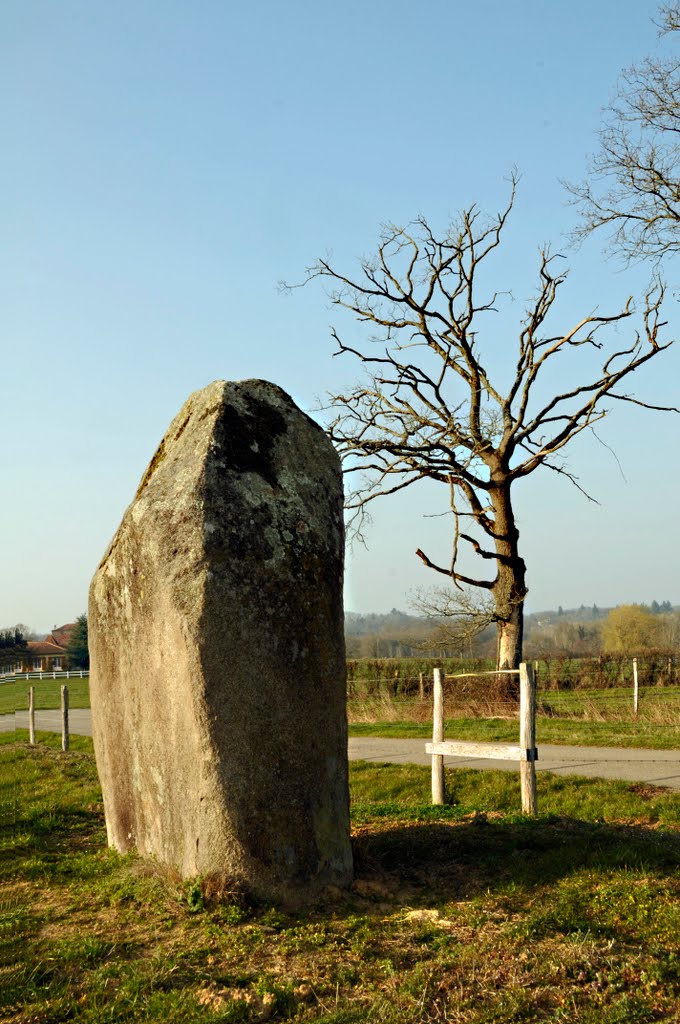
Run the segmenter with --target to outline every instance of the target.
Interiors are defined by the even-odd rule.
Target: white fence
[[[89,669],[41,672],[0,673],[0,684],[15,682],[20,682],[25,680],[46,679],[58,679],[89,678],[90,673]]]

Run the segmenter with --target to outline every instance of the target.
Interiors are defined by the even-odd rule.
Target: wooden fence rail
[[[444,756],[455,756],[518,761],[520,766],[520,781],[522,808],[523,814],[537,815],[537,799],[535,762],[539,758],[535,743],[536,687],[532,665],[521,663],[519,670],[500,670],[497,674],[519,674],[520,688],[519,745],[495,744],[444,740],[444,703],[441,670],[435,669],[433,675],[433,731],[432,742],[426,744],[426,752],[432,754],[432,801],[436,806],[445,803]]]

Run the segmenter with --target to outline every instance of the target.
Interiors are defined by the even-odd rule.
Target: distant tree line
[[[525,654],[526,660],[609,656],[635,656],[654,651],[672,653],[680,649],[680,609],[674,610],[669,600],[655,601],[650,604],[631,604],[609,609],[583,605],[575,609],[549,611],[528,615],[526,619]],[[461,658],[473,659],[493,657],[495,640],[494,628],[487,628],[474,637],[461,632],[456,638],[455,629],[443,620],[408,615],[394,609],[386,615],[373,614],[367,615],[348,614],[346,624],[347,657],[351,659],[374,659],[424,657]]]
[[[27,644],[27,638],[19,627],[4,629],[0,631],[0,650],[5,654],[9,654],[20,653],[26,650]]]

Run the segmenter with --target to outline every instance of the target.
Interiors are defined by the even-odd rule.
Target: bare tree
[[[657,282],[646,295],[640,323],[621,346],[602,356],[602,366],[592,379],[551,395],[540,387],[545,369],[556,357],[604,347],[598,337],[609,325],[627,323],[634,315],[632,300],[612,315],[589,314],[567,329],[548,328],[547,320],[567,272],[555,270],[557,258],[541,252],[537,293],[522,316],[508,386],[502,388],[493,381],[479,332],[495,307],[499,292],[485,292],[479,274],[498,246],[516,195],[514,179],[507,208],[487,222],[474,205],[438,239],[422,216],[408,228],[384,227],[375,258],[362,261],[356,280],[343,274],[324,258],[309,268],[305,283],[316,278],[328,279],[331,303],[350,312],[369,332],[368,338],[350,345],[332,330],[339,354],[360,360],[366,374],[360,382],[328,397],[333,416],[329,431],[344,460],[346,472],[359,474],[359,484],[347,502],[359,525],[368,503],[427,479],[445,486],[453,518],[451,559],[442,564],[420,548],[416,553],[424,564],[459,588],[472,587],[491,598],[498,635],[498,666],[517,667],[521,657],[526,581],[512,499],[513,484],[541,467],[548,467],[580,486],[559,455],[576,436],[606,416],[605,398],[658,409],[618,389],[620,382],[672,344],[659,342],[664,285]],[[460,570],[459,551],[466,544],[491,571],[474,577]]]
[[[455,588],[448,586],[440,586],[417,591],[412,602],[413,607],[427,620],[431,622],[433,627],[432,631],[418,643],[422,650],[442,649],[471,650],[474,643],[495,620],[493,599],[487,592],[481,595],[470,588]]]
[[[645,258],[656,260],[680,251],[680,59],[673,56],[646,59],[622,72],[616,97],[599,132],[599,147],[590,164],[588,180],[582,185],[565,184],[581,213],[581,223],[574,234],[582,239],[597,229],[609,230],[612,250],[630,260]],[[659,35],[673,35],[680,30],[680,2],[660,7]]]

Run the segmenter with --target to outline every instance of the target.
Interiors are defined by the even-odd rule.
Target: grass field
[[[675,749],[680,747],[680,727],[676,725],[657,725],[641,722],[605,722],[538,718],[536,724],[537,743],[638,748],[661,749]],[[482,742],[497,742],[516,743],[518,739],[518,722],[502,719],[455,718],[445,720],[445,738],[452,740],[472,740]],[[407,722],[379,722],[350,724],[349,736],[374,736],[394,738],[430,738],[432,734],[432,724]]]
[[[674,749],[680,747],[680,687],[651,687],[640,690],[638,716],[633,715],[632,692],[623,689],[539,692],[537,698],[537,743]],[[427,738],[432,734],[431,701],[382,697],[373,699],[349,700],[350,735],[398,738]],[[517,709],[515,705],[491,701],[456,701],[449,695],[446,701],[446,739],[507,742],[516,742],[518,734]]]
[[[523,819],[518,815],[516,783],[501,772],[452,771],[446,780],[452,803],[440,809],[429,806],[427,768],[354,763],[351,768],[354,855],[357,879],[351,893],[334,892],[313,908],[294,911],[259,905],[238,894],[220,903],[206,882],[185,882],[152,864],[107,850],[100,795],[90,741],[80,737],[68,755],[53,749],[59,738],[40,734],[36,750],[4,740],[0,800],[5,822],[2,860],[3,903],[0,921],[0,1020],[17,1024],[64,1022],[238,1022],[275,1021],[406,1024],[452,1021],[464,1024],[678,1022],[680,1014],[680,796],[646,786],[539,776],[540,819]]]
[[[615,687],[617,688],[552,691],[539,691],[539,703],[554,713],[578,715],[588,714],[606,717],[623,713],[631,714],[633,696],[632,687]],[[639,711],[641,716],[656,717],[660,714],[680,714],[680,687],[676,686],[652,687],[639,687]]]
[[[0,714],[8,714],[13,713],[17,710],[26,710],[28,705],[28,685],[34,686],[36,709],[41,710],[60,708],[61,684],[67,684],[69,693],[69,706],[73,708],[89,708],[90,704],[89,691],[89,678],[74,678],[66,679],[62,678],[57,680],[45,679],[37,679],[26,682],[5,683],[0,686]]]
[[[602,690],[538,693],[537,743],[674,749],[680,747],[680,687],[654,687],[641,690],[640,709],[637,719],[632,716],[632,698],[627,690]],[[428,738],[431,734],[431,705],[429,701],[394,699],[382,696],[376,700],[349,701],[350,736],[377,736],[395,738]],[[502,717],[506,709],[495,705],[454,706],[455,716],[447,718],[445,734],[448,739],[471,740],[483,742],[517,742],[518,727],[515,719]],[[0,686],[0,714],[7,714],[27,707],[27,686],[25,682]],[[37,709],[59,708],[61,680],[34,680]],[[68,681],[70,707],[89,708],[89,679],[72,679]]]

